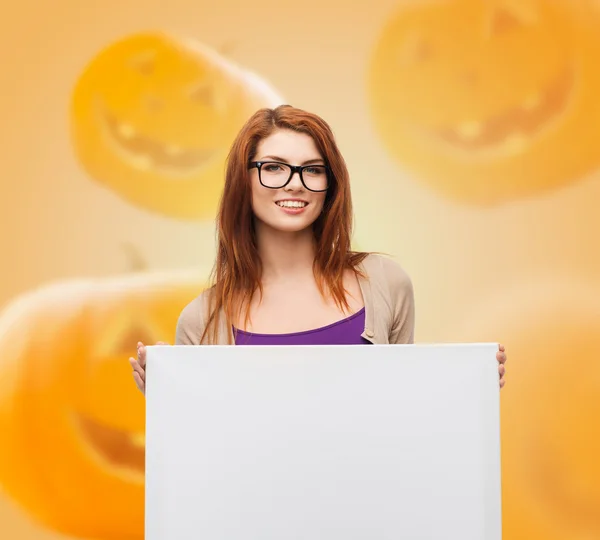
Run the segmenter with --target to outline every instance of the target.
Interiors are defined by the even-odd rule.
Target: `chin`
[[[292,233],[298,233],[312,228],[313,221],[308,221],[302,220],[302,222],[289,222],[292,220],[284,220],[275,222],[267,223],[265,224],[272,229],[283,232]]]
[[[257,215],[256,218],[257,224],[259,224],[263,227],[275,231],[287,233],[298,233],[312,229],[312,225],[316,220],[317,216],[314,217],[305,215],[303,216],[263,216]]]

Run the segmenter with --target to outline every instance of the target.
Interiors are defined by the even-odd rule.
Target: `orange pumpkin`
[[[391,156],[415,178],[450,200],[481,205],[490,205],[542,194],[580,180],[600,167],[600,108],[596,104],[600,90],[600,10],[593,8],[592,3],[549,0],[433,0],[424,3],[408,2],[386,25],[376,43],[370,67],[369,82],[370,106],[375,126]]]
[[[600,386],[600,284],[577,284],[570,275],[563,280],[550,280],[516,289],[499,291],[497,298],[488,298],[483,309],[478,310],[455,335],[456,339],[472,341],[498,339],[506,345],[508,358],[506,385],[501,394],[503,509],[503,539],[508,540],[571,540],[577,538],[600,538]]]
[[[190,274],[139,274],[96,281],[86,280],[53,286],[26,295],[7,308],[0,321],[0,484],[8,495],[37,520],[52,529],[71,536],[103,539],[144,538],[144,397],[135,387],[128,358],[135,355],[137,340],[153,345],[158,340],[173,343],[175,326],[182,308],[200,292],[202,285]]]
[[[213,219],[224,182],[224,163],[233,139],[248,117],[261,107],[279,105],[282,101],[278,94],[261,78],[236,66],[204,45],[158,33],[144,33],[132,35],[113,43],[94,57],[78,79],[74,90],[71,111],[72,139],[77,157],[82,166],[96,181],[113,190],[130,203],[160,214],[181,219]]]

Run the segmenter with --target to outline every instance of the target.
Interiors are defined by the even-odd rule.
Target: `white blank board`
[[[450,345],[278,346],[158,346],[148,347],[146,393],[146,540],[501,540],[501,490],[498,365],[495,357],[498,344],[454,344]]]

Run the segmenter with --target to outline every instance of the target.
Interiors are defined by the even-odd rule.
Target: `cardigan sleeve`
[[[414,289],[411,278],[407,273],[400,265],[389,259],[384,262],[384,270],[386,274],[386,280],[389,286],[390,302],[392,309],[392,322],[390,330],[389,341],[392,344],[414,344],[415,314]]]
[[[178,320],[176,327],[175,345],[196,345],[200,344],[200,340],[204,330],[204,320],[202,308],[204,304],[203,299],[204,293],[186,305],[180,314]]]

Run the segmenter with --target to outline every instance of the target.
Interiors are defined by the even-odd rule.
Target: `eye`
[[[431,58],[433,54],[433,48],[431,42],[419,33],[412,33],[407,38],[403,44],[400,53],[400,62],[404,65],[408,65],[425,62]]]
[[[280,165],[272,163],[270,163],[264,165],[264,169],[268,172],[276,172],[280,170],[282,170],[282,168]]]
[[[143,75],[148,76],[153,74],[156,66],[156,55],[155,51],[146,51],[141,53],[130,59],[129,63],[131,68]]]
[[[490,35],[496,35],[512,31],[536,23],[536,14],[533,8],[524,5],[523,0],[504,0],[491,12],[490,27]]]

